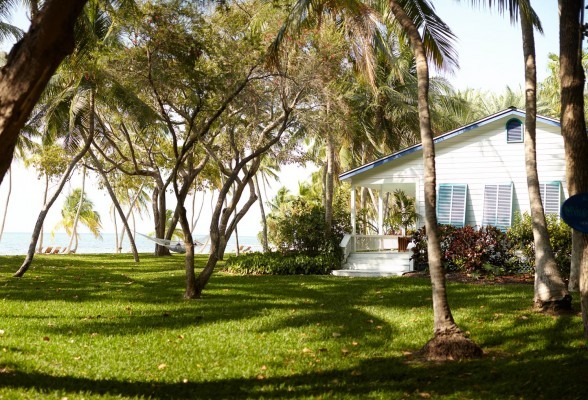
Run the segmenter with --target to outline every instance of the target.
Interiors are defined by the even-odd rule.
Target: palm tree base
[[[560,314],[564,314],[572,311],[572,296],[568,294],[563,297],[562,299],[550,301],[542,301],[535,298],[534,304],[534,308],[538,311],[547,313]]]
[[[420,350],[419,355],[423,358],[429,361],[447,361],[480,358],[484,355],[483,351],[477,344],[467,337],[460,331],[445,331],[447,332],[436,333],[434,337],[426,343],[424,347]]]

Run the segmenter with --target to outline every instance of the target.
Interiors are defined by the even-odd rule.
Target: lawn
[[[181,256],[158,258],[142,254],[141,264],[134,264],[129,255],[37,256],[31,269],[22,279],[11,278],[23,257],[0,257],[0,399],[395,399],[585,399],[588,393],[588,354],[581,333],[581,320],[578,315],[554,317],[531,311],[532,285],[478,285],[449,283],[449,298],[456,320],[487,353],[482,360],[438,364],[420,362],[412,356],[430,337],[432,329],[430,283],[424,278],[341,278],[326,276],[233,276],[219,272],[213,276],[201,301],[183,300],[183,260]],[[200,267],[206,259],[196,259]]]

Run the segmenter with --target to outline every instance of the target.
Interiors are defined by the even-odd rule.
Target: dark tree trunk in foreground
[[[588,192],[588,137],[586,133],[586,125],[584,113],[584,94],[585,76],[581,61],[582,35],[581,37],[580,15],[583,5],[583,0],[559,0],[560,22],[560,70],[561,92],[561,132],[564,139],[566,166],[566,173],[569,195],[571,196],[578,193]],[[588,234],[577,235],[573,237],[581,240],[573,249],[582,252],[579,256],[580,264],[580,297],[585,337],[588,339]]]
[[[34,17],[29,30],[25,35],[12,49],[8,56],[7,63],[0,71],[0,184],[11,164],[16,143],[21,130],[49,80],[65,56],[71,53],[74,48],[74,37],[73,30],[75,22],[87,0],[47,0],[44,5],[43,10]]]
[[[441,260],[441,250],[438,234],[436,212],[436,182],[435,159],[433,136],[431,125],[428,97],[429,83],[429,76],[426,52],[418,30],[401,6],[396,0],[390,0],[390,7],[392,12],[409,39],[416,61],[418,89],[418,104],[419,122],[423,151],[424,172],[425,224],[428,241],[428,259],[431,278],[434,319],[434,337],[423,348],[421,352],[424,357],[431,360],[447,360],[480,357],[483,353],[480,347],[465,336],[454,321],[447,299],[445,277]]]
[[[571,297],[560,274],[550,242],[545,216],[540,194],[539,179],[537,168],[536,149],[536,64],[533,25],[521,12],[521,23],[525,69],[525,99],[526,111],[524,139],[526,172],[535,250],[535,262],[534,303],[535,307],[541,310],[571,309]]]

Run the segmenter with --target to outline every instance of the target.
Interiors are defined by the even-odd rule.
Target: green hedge
[[[251,274],[262,275],[323,275],[328,274],[334,269],[340,268],[340,261],[335,255],[331,254],[312,256],[299,253],[285,254],[273,253],[253,253],[236,256],[230,256],[226,261],[225,266],[225,270],[231,273],[243,275]]]

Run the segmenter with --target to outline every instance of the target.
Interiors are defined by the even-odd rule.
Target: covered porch
[[[381,178],[369,180],[349,180],[351,184],[350,212],[352,233],[346,234],[340,244],[344,254],[342,269],[333,271],[334,276],[396,276],[412,270],[410,237],[406,236],[405,228],[393,231],[387,221],[388,213],[387,200],[390,194],[400,190],[410,197],[414,198],[414,205],[418,212],[420,202],[419,195],[419,182],[416,176],[395,177],[391,178]],[[372,212],[362,211],[368,206]],[[418,216],[415,226],[419,226]]]

